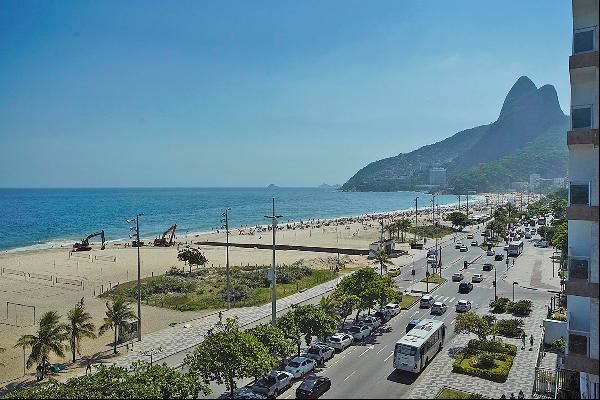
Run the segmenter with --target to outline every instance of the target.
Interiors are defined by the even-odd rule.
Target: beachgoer
[[[91,359],[88,359],[86,362],[86,375],[89,373],[87,372],[91,373]]]
[[[511,399],[515,399],[514,393],[511,393],[510,398]]]
[[[526,344],[526,337],[527,337],[525,333],[524,331],[521,338],[522,338],[522,349],[524,349]]]
[[[222,311],[219,311],[218,315],[219,319],[219,323],[222,323]]]
[[[525,398],[524,394],[522,390],[520,390],[517,397],[519,399],[523,399]]]
[[[534,338],[532,334],[530,337],[530,350],[532,350],[534,342]]]
[[[503,393],[500,397],[500,399],[506,399],[506,395]]]
[[[36,375],[36,381],[38,382],[42,380],[42,369],[41,365],[37,364],[39,365],[36,368],[35,377]]]

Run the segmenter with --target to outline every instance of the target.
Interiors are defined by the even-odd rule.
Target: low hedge
[[[496,321],[494,328],[497,334],[501,336],[514,338],[522,336],[524,323],[522,319],[518,318],[514,318],[512,319],[500,319]]]
[[[496,300],[492,301],[490,304],[493,313],[505,313],[508,305],[510,302],[509,298],[501,297]]]
[[[516,316],[528,316],[531,312],[533,304],[530,300],[519,300],[521,301],[513,302],[509,303],[505,310],[510,313]]]
[[[480,357],[485,352],[477,351],[473,351],[467,348],[461,352],[454,362],[453,365],[453,371],[456,372],[479,377],[498,382],[505,382],[509,374],[513,362],[514,356],[508,354],[496,353],[487,353],[486,357],[493,357],[494,362],[494,366],[490,368],[481,368],[477,367]]]
[[[470,339],[467,345],[467,348],[473,351],[479,351],[495,353],[500,353],[515,356],[517,352],[517,346],[511,344],[505,343],[499,340],[491,340],[481,341],[477,339]]]

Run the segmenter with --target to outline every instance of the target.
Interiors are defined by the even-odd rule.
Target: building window
[[[586,105],[584,106],[572,107],[571,117],[572,125],[572,129],[588,129],[592,128],[592,105]]]
[[[578,53],[594,51],[595,27],[589,27],[574,31],[573,53],[576,54]]]
[[[581,184],[583,183],[570,183],[569,198],[570,205],[589,205],[589,184],[587,183]]]
[[[589,262],[587,259],[579,258],[570,258],[569,263],[569,274],[568,276],[569,280],[583,280],[587,281],[589,276]]]
[[[587,343],[588,339],[587,336],[570,333],[569,336],[569,353],[587,356]]]

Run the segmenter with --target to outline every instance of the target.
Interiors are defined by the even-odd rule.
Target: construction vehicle
[[[75,243],[73,246],[73,251],[89,251],[92,249],[89,243],[89,239],[90,239],[97,236],[101,236],[102,243],[101,246],[101,250],[105,250],[105,239],[104,230],[102,230],[98,232],[92,233],[85,238],[80,241],[82,242]]]
[[[174,241],[175,233],[177,226],[177,224],[175,224],[169,228],[164,232],[160,238],[155,238],[154,242],[154,246],[164,246],[162,247],[170,246],[174,245]],[[166,238],[169,233],[171,233],[168,240]]]

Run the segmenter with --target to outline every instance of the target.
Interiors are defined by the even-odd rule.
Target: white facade
[[[598,295],[599,269],[598,251],[599,235],[598,222],[599,188],[598,183],[599,175],[598,128],[599,124],[598,25],[598,0],[572,0],[573,12],[573,40],[572,55],[570,59],[571,103],[570,113],[571,119],[569,138],[574,137],[569,143],[569,211],[568,232],[569,272],[566,286],[568,315],[567,326],[566,367],[580,371],[580,386],[581,398],[588,399],[600,397],[600,390],[598,373],[599,353],[598,341],[599,335],[598,314],[599,310]]]

